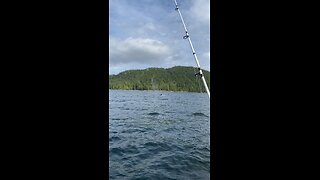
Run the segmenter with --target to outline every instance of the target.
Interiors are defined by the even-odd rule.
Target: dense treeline
[[[193,67],[176,66],[171,68],[166,69],[162,68],[150,68],[142,70],[130,70],[122,72],[117,75],[109,75],[109,89],[137,90],[153,90],[176,91],[203,92],[206,92],[202,81],[199,76],[195,76],[197,69]],[[204,76],[208,85],[210,90],[210,72],[203,70]]]

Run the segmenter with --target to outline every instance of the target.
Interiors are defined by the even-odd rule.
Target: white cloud
[[[156,33],[156,29],[155,25],[151,22],[149,22],[141,26],[137,26],[135,31],[134,32],[136,36],[142,36],[147,37],[145,36],[150,36],[150,34],[154,34]]]
[[[170,67],[179,65],[186,66],[196,66],[189,45],[188,41],[183,39],[184,31],[178,13],[174,10],[175,6],[172,0],[165,1],[143,0],[109,0],[109,15],[109,63],[110,73],[117,73],[124,70],[131,69],[141,69],[149,67]],[[209,69],[208,65],[210,64],[209,57],[209,43],[210,30],[209,23],[210,16],[209,9],[209,0],[178,0],[179,6],[189,32],[195,50],[197,54],[202,68]]]
[[[205,69],[210,71],[210,52],[206,52],[206,53],[201,54],[199,61],[200,61],[201,68]]]
[[[210,7],[209,0],[194,0],[193,3],[193,4],[190,10],[191,13],[193,18],[197,21],[202,23],[209,24],[210,22]]]
[[[109,37],[109,62],[110,66],[115,65],[133,63],[137,63],[145,65],[161,65],[163,60],[171,55],[171,51],[169,47],[160,41],[158,40],[146,38],[128,38],[124,40]]]

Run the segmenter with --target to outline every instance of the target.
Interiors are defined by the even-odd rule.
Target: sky
[[[185,32],[178,13],[175,9],[174,0],[109,0],[109,74],[117,74],[125,70],[138,69],[143,69],[153,67],[169,68],[175,66],[192,66],[196,67],[196,63],[192,54],[190,46],[187,39],[183,39]],[[210,17],[209,0],[177,0],[179,8],[184,20],[194,48],[198,58],[201,68],[210,71]]]

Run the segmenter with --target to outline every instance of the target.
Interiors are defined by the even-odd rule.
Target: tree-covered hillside
[[[198,72],[196,68],[192,67],[177,66],[170,68],[166,69],[162,68],[150,68],[142,70],[130,70],[122,72],[117,75],[109,75],[109,89],[137,90],[153,90],[176,91],[202,92],[206,92],[202,81],[199,76],[194,75]],[[203,70],[204,76],[208,85],[210,90],[210,72]]]

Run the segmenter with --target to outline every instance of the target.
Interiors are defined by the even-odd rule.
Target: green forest
[[[194,67],[176,66],[168,69],[162,68],[150,68],[142,70],[130,70],[122,72],[116,75],[109,75],[109,89],[135,90],[151,90],[174,91],[201,92],[206,92],[202,81],[200,77],[194,75],[199,71]],[[210,90],[210,71],[202,70],[207,83]]]

